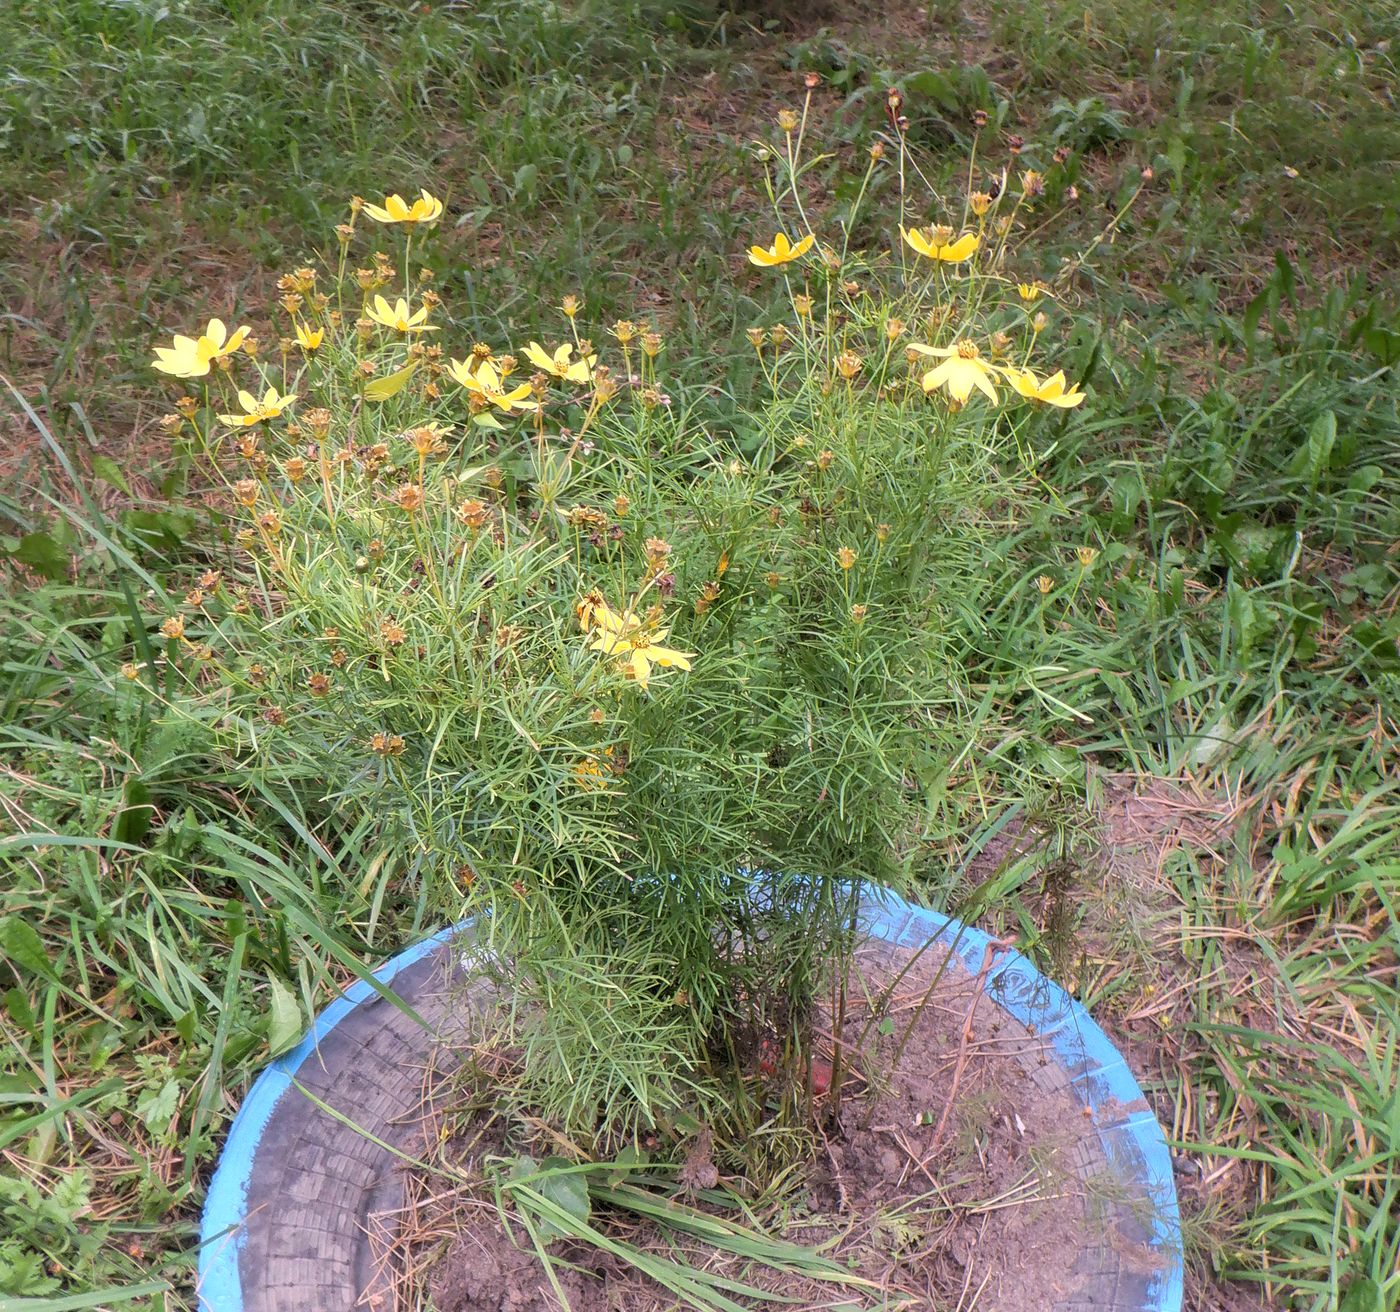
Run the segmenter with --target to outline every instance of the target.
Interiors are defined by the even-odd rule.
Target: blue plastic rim
[[[1001,953],[987,976],[986,995],[1050,1045],[1094,1113],[1100,1141],[1111,1161],[1144,1183],[1152,1209],[1150,1247],[1161,1265],[1151,1280],[1144,1312],[1181,1312],[1184,1290],[1182,1239],[1171,1159],[1159,1124],[1121,1054],[1084,1008],[1016,951]],[[338,1023],[355,1008],[380,995],[367,980],[359,980],[318,1015],[303,1041],[261,1072],[231,1125],[201,1215],[197,1295],[202,1312],[245,1312],[238,1257],[245,1237],[247,1193],[262,1135],[279,1100],[291,1092],[297,1071]],[[888,891],[872,889],[865,895],[860,926],[869,936],[912,949],[934,940],[953,951],[973,976],[979,972],[990,938],[986,933],[934,911],[918,907]],[[469,921],[442,931],[393,957],[374,973],[374,979],[386,986],[402,971],[470,927]]]

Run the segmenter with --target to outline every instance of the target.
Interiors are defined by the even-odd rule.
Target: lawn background
[[[742,250],[772,228],[757,152],[816,70],[815,131],[833,157],[809,176],[814,207],[839,221],[893,84],[905,93],[912,140],[956,196],[978,109],[992,119],[977,146],[987,167],[1049,167],[1057,146],[1071,153],[1019,272],[1053,278],[1152,173],[1137,202],[1070,282],[1052,325],[1057,356],[1094,396],[1035,454],[1040,504],[986,565],[1004,583],[1002,608],[966,639],[967,696],[980,708],[986,749],[950,769],[927,843],[929,896],[994,928],[1010,927],[1124,1042],[1177,1147],[1197,1307],[1216,1307],[1224,1274],[1252,1282],[1229,1298],[1366,1312],[1400,1303],[1400,1004],[1400,783],[1396,766],[1400,542],[1400,127],[1395,4],[1160,3],[717,7],[696,2],[409,4],[361,0],[57,0],[0,10],[0,551],[0,1156],[0,1298],[93,1295],[62,1306],[190,1307],[194,1218],[221,1132],[253,1074],[352,974],[428,928],[415,872],[369,818],[338,815],[309,782],[231,772],[198,725],[169,718],[159,689],[119,677],[125,659],[150,657],[164,601],[226,546],[156,422],[169,403],[147,368],[152,343],[213,314],[259,324],[277,276],[325,241],[348,196],[429,186],[449,207],[431,256],[459,334],[499,344],[554,330],[559,297],[577,292],[592,323],[649,317],[665,330],[671,390],[741,440],[753,356],[743,332],[772,308]]]

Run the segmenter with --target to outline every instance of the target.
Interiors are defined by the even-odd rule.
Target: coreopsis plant
[[[477,969],[499,979],[523,1065],[513,1095],[579,1141],[601,1146],[638,1130],[706,1122],[725,1145],[760,1154],[775,1137],[749,1135],[772,1116],[800,1122],[842,1071],[812,1062],[814,1004],[843,983],[862,892],[873,883],[906,887],[921,864],[926,823],[974,744],[958,655],[984,614],[982,552],[1015,498],[1016,471],[1004,459],[1022,425],[1085,399],[1062,375],[1035,372],[1049,290],[1011,279],[1006,246],[1024,197],[975,193],[954,212],[902,213],[881,248],[865,252],[802,218],[797,115],[790,115],[773,192],[780,224],[735,255],[736,276],[781,288],[780,309],[749,333],[762,370],[745,441],[719,434],[663,374],[663,335],[654,323],[622,321],[587,338],[574,295],[540,317],[556,327],[518,346],[464,335],[407,249],[444,210],[434,197],[353,205],[329,271],[298,269],[279,282],[279,349],[254,355],[219,322],[158,352],[156,368],[189,381],[179,412],[226,485],[239,552],[226,574],[207,576],[163,630],[170,645],[199,651],[198,681],[231,730],[230,751],[320,778],[341,807],[363,807],[397,835],[421,893],[451,919],[473,916]]]

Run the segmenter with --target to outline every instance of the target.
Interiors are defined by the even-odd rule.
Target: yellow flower
[[[598,624],[606,624],[615,628],[620,622],[615,614],[607,605],[602,593],[594,588],[575,606],[581,630],[588,633]]]
[[[606,790],[609,777],[596,759],[586,757],[575,763],[572,769],[576,786],[585,791]]]
[[[1032,303],[1040,297],[1042,290],[1038,284],[1018,283],[1017,288],[1018,294],[1022,302]]]
[[[212,361],[228,357],[239,350],[251,330],[246,326],[240,327],[230,337],[223,322],[216,318],[208,322],[205,332],[197,339],[181,335],[174,336],[172,347],[158,347],[152,367],[158,371],[177,377],[197,377],[207,375]]]
[[[843,571],[849,571],[853,566],[857,558],[857,553],[849,547],[843,546],[837,552],[837,559]]]
[[[482,359],[470,362],[451,360],[447,369],[452,378],[474,396],[508,414],[517,410],[530,411],[538,409],[538,403],[529,399],[533,390],[527,381],[508,392],[504,391],[502,379],[491,360]]]
[[[430,224],[439,218],[443,210],[442,202],[423,189],[410,206],[399,194],[387,195],[383,207],[367,203],[363,205],[364,212],[378,222],[388,224],[404,223],[409,225]]]
[[[749,251],[750,262],[760,267],[775,267],[796,260],[806,253],[815,244],[815,237],[810,234],[800,239],[796,244],[792,244],[784,233],[780,232],[775,235],[772,245],[766,249],[756,245],[751,247]]]
[[[653,666],[690,671],[690,654],[660,645],[670,630],[663,628],[648,631],[644,620],[640,620],[632,610],[627,609],[620,615],[613,612],[603,603],[592,608],[590,632],[594,635],[589,648],[618,659],[620,667],[645,690]]]
[[[583,356],[570,362],[574,347],[569,344],[560,345],[551,355],[535,341],[531,341],[525,349],[525,355],[537,368],[557,378],[576,383],[586,383],[590,381],[597,357],[593,355]]]
[[[437,330],[435,326],[427,324],[428,306],[422,306],[417,312],[410,312],[408,301],[400,296],[392,307],[382,294],[376,294],[372,305],[366,308],[366,313],[373,321],[400,333],[417,333]]]
[[[975,233],[968,232],[951,242],[934,241],[920,229],[900,229],[904,241],[920,255],[943,262],[956,263],[964,261],[971,257],[981,242]]]
[[[220,422],[233,426],[252,426],[280,416],[285,409],[297,399],[296,394],[280,395],[274,387],[269,387],[260,401],[253,393],[241,389],[238,393],[238,401],[244,412],[242,415],[218,415]]]
[[[299,346],[309,355],[315,353],[323,343],[325,334],[324,329],[311,329],[298,322],[296,329],[296,340]]]
[[[993,366],[981,358],[975,343],[963,338],[951,348],[937,348],[915,343],[910,343],[909,351],[943,359],[942,363],[924,374],[921,381],[924,391],[930,393],[942,387],[953,400],[961,404],[968,400],[974,387],[996,404],[999,396],[992,384]]]
[[[1072,408],[1084,402],[1085,395],[1075,387],[1068,386],[1063,371],[1058,371],[1044,380],[1038,379],[1033,371],[1004,367],[1002,371],[1011,387],[1023,398],[1061,408]]]

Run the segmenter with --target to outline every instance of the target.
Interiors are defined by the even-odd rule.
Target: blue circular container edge
[[[1184,1294],[1182,1236],[1171,1159],[1160,1127],[1126,1061],[1086,1010],[1017,951],[1001,954],[987,978],[987,992],[1016,1019],[1048,1041],[1085,1091],[1086,1104],[1096,1115],[1104,1109],[1112,1119],[1099,1125],[1100,1139],[1112,1156],[1133,1162],[1145,1180],[1153,1208],[1151,1248],[1163,1263],[1149,1290],[1149,1312],[1180,1312]],[[277,1102],[292,1086],[296,1072],[330,1031],[354,1008],[378,995],[376,988],[362,978],[319,1014],[304,1039],[260,1073],[231,1125],[207,1194],[201,1220],[197,1291],[201,1312],[245,1312],[237,1258],[246,1214],[247,1192],[259,1143]],[[915,906],[887,890],[872,888],[865,896],[860,926],[869,934],[902,946],[919,946],[934,938],[953,946],[971,973],[977,974],[990,939],[984,932],[932,910]],[[386,986],[403,970],[471,926],[471,920],[445,929],[394,956],[372,974],[375,980]]]

